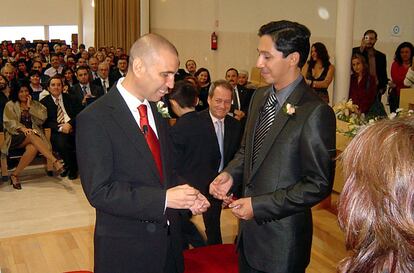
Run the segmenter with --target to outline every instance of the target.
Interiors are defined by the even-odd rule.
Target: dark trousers
[[[203,219],[206,230],[207,240],[207,244],[209,245],[222,244],[222,238],[221,234],[220,221],[222,206],[222,201],[214,198],[209,198],[210,205],[211,205],[209,209],[205,212],[203,214]]]
[[[63,160],[66,168],[68,168],[70,172],[74,173],[78,171],[78,168],[76,159],[76,155],[75,138],[73,134],[70,134],[58,133],[55,132],[51,134],[51,141],[54,152],[55,150]]]
[[[183,243],[183,247],[184,249],[188,249],[190,243],[194,248],[199,247],[206,246],[206,243],[197,228],[191,220],[192,215],[191,211],[182,211],[180,213],[182,221],[181,225],[182,231]]]
[[[388,99],[390,110],[390,112],[395,112],[399,107],[399,102],[400,98],[401,97],[397,96],[396,91],[394,91],[390,93]]]

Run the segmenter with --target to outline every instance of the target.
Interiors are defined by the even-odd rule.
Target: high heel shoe
[[[61,174],[64,170],[64,166],[59,159],[57,159],[53,162],[53,166],[55,170],[58,173],[56,174]]]
[[[10,183],[13,187],[14,189],[21,190],[22,188],[20,183],[19,182],[18,176],[17,176],[13,174],[11,174],[10,177]]]

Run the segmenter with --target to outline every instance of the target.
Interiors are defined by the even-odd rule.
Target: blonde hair
[[[343,165],[345,185],[340,197],[338,209],[338,218],[341,229],[345,232],[346,249],[351,251],[351,255],[340,263],[339,272],[348,273],[405,273],[414,272],[414,118],[410,118],[380,121],[363,129],[351,142],[340,157]]]

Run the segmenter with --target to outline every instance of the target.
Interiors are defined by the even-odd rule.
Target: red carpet
[[[216,245],[197,248],[184,251],[185,273],[238,273],[238,259],[235,246],[234,244],[223,244],[221,245]]]

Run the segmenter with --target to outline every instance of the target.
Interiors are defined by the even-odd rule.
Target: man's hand
[[[191,211],[193,215],[197,215],[201,214],[207,210],[210,206],[210,204],[206,197],[202,194],[200,192],[197,196],[197,198],[193,206],[189,208]]]
[[[236,109],[234,111],[234,118],[240,121],[244,116],[245,118],[245,113],[243,111]]]
[[[227,196],[227,194],[231,187],[233,183],[233,179],[231,175],[230,174],[226,172],[222,172],[216,177],[210,185],[209,190],[210,194],[217,199],[224,200]]]
[[[254,216],[251,200],[251,196],[247,198],[243,198],[233,201],[230,205],[229,203],[229,208],[232,208],[232,212],[237,218],[245,220],[249,220],[253,218]]]
[[[198,190],[186,184],[187,185],[182,185],[178,186],[168,189],[166,193],[167,201],[167,207],[177,209],[190,209],[195,203],[197,199],[199,194]]]
[[[61,132],[65,134],[68,134],[72,132],[72,127],[70,123],[65,123],[61,125]]]

